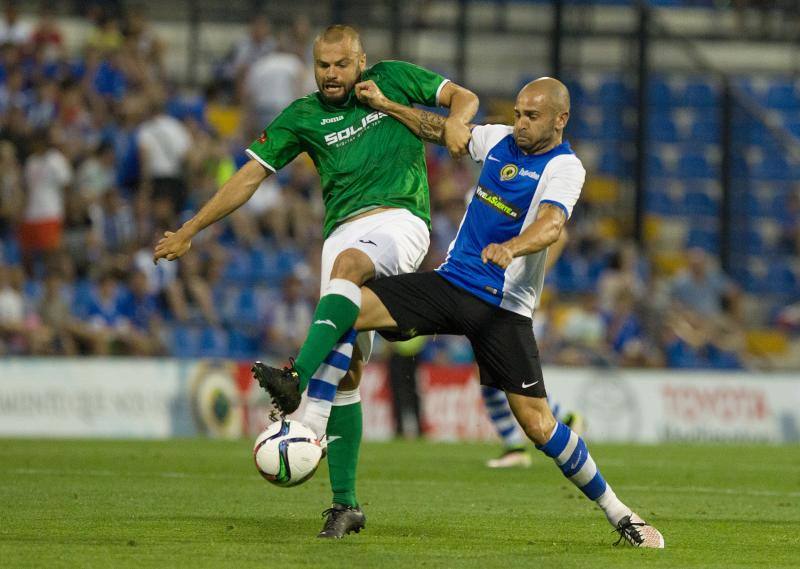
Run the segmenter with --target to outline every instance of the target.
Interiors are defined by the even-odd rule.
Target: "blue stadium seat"
[[[678,143],[680,139],[677,127],[669,113],[655,113],[650,116],[649,123],[649,127],[650,139],[660,142],[669,143]]]
[[[5,246],[0,261],[4,262],[7,265],[18,265],[21,261],[21,252],[18,241],[14,238],[10,238],[8,239],[4,239]]]
[[[692,123],[690,134],[691,140],[695,142],[716,144],[720,142],[721,134],[720,125],[718,121],[708,120],[698,120]]]
[[[798,291],[798,282],[797,277],[789,267],[779,263],[774,263],[770,265],[767,277],[769,291],[778,294],[796,294]]]
[[[179,358],[188,358],[200,356],[200,333],[197,328],[182,326],[179,325],[172,328],[170,353]]]
[[[229,330],[228,356],[237,359],[252,359],[257,357],[259,349],[258,337],[236,328]]]
[[[617,150],[606,150],[601,156],[598,166],[598,170],[600,173],[618,176],[624,175],[625,169],[625,164],[623,159]]]
[[[698,247],[712,253],[719,253],[719,244],[717,230],[710,230],[706,228],[695,227],[690,230],[687,238],[686,247],[689,248]]]
[[[624,81],[620,78],[615,76],[605,76],[597,92],[598,98],[598,103],[606,108],[611,107],[618,107],[625,106],[632,102],[632,94],[626,86]]]
[[[656,76],[652,78],[648,87],[648,104],[652,107],[659,108],[670,107],[676,104],[675,95],[673,92],[673,88],[669,82],[662,76]]]
[[[227,352],[229,343],[228,334],[226,330],[219,328],[209,326],[202,329],[199,342],[200,355],[204,357],[224,357]]]
[[[678,175],[687,178],[715,178],[717,175],[716,169],[709,163],[704,154],[697,152],[686,152],[678,158]]]
[[[257,326],[263,317],[263,308],[259,300],[255,287],[244,287],[238,294],[234,301],[233,314],[236,323],[249,326]]]
[[[224,269],[223,276],[226,281],[233,282],[240,284],[244,284],[252,282],[252,272],[250,262],[250,257],[242,250],[238,248],[229,248],[227,251],[227,262]]]
[[[792,82],[776,82],[768,88],[764,101],[766,106],[777,109],[787,109],[796,110],[800,104],[800,100]]]
[[[647,157],[647,173],[649,177],[665,177],[669,175],[669,173],[661,157],[657,154],[650,152]]]
[[[698,79],[693,79],[686,86],[683,95],[683,103],[688,106],[694,107],[713,108],[717,106],[719,102],[719,92],[715,85],[706,80]]]
[[[280,279],[280,272],[278,268],[278,257],[272,248],[266,249],[267,248],[256,247],[250,254],[250,265],[252,282],[265,283],[278,283]]]
[[[699,215],[706,215],[713,216],[717,215],[719,210],[717,202],[710,196],[706,193],[702,191],[690,191],[686,193],[684,203],[685,209],[688,214]]]

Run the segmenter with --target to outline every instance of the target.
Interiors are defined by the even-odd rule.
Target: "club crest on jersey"
[[[340,143],[346,140],[354,137],[372,126],[387,115],[381,112],[375,111],[363,117],[357,126],[353,125],[339,131],[325,135],[324,140],[328,146]]]
[[[264,130],[259,137],[258,140],[259,143],[265,143],[267,139],[267,134],[266,130]]]
[[[513,179],[517,176],[518,172],[518,167],[513,164],[507,164],[501,168],[500,173],[500,177],[502,181],[508,181]]]

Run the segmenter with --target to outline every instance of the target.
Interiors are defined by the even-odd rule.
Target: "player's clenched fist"
[[[182,256],[188,251],[191,246],[191,239],[181,230],[174,232],[168,231],[164,233],[164,237],[160,239],[155,248],[153,260],[156,265],[160,258],[166,258],[169,262]]]
[[[467,153],[468,149],[468,145],[471,137],[471,132],[469,126],[457,118],[449,117],[444,124],[444,142],[452,158],[456,158],[460,157]]]
[[[505,269],[509,266],[513,259],[513,254],[510,248],[502,244],[492,243],[484,248],[481,255],[483,263],[491,262]]]
[[[384,94],[373,80],[369,80],[367,81],[360,82],[355,85],[355,93],[359,101],[368,105],[377,110],[384,110],[387,100]]]

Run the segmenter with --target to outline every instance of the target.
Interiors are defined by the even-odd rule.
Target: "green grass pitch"
[[[586,568],[799,567],[800,558],[800,447],[744,446],[666,446],[650,447],[589,445],[600,468],[619,496],[664,533],[667,549],[660,551],[613,547],[614,536],[602,513],[561,476],[552,463],[539,456],[529,470],[489,471],[482,462],[498,450],[491,445],[408,442],[363,445],[359,495],[368,517],[366,531],[337,542],[317,540],[321,512],[329,503],[326,466],[306,485],[285,490],[268,485],[254,470],[249,441],[182,440],[161,442],[0,440],[0,567],[257,567],[268,568],[331,567],[373,568],[528,567]]]

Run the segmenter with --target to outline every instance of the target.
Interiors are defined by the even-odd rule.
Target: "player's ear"
[[[570,114],[568,110],[559,114],[556,119],[556,128],[559,130],[563,130],[566,126]]]
[[[363,72],[366,68],[366,56],[365,52],[362,51],[360,55],[358,60],[358,64],[359,72]]]

